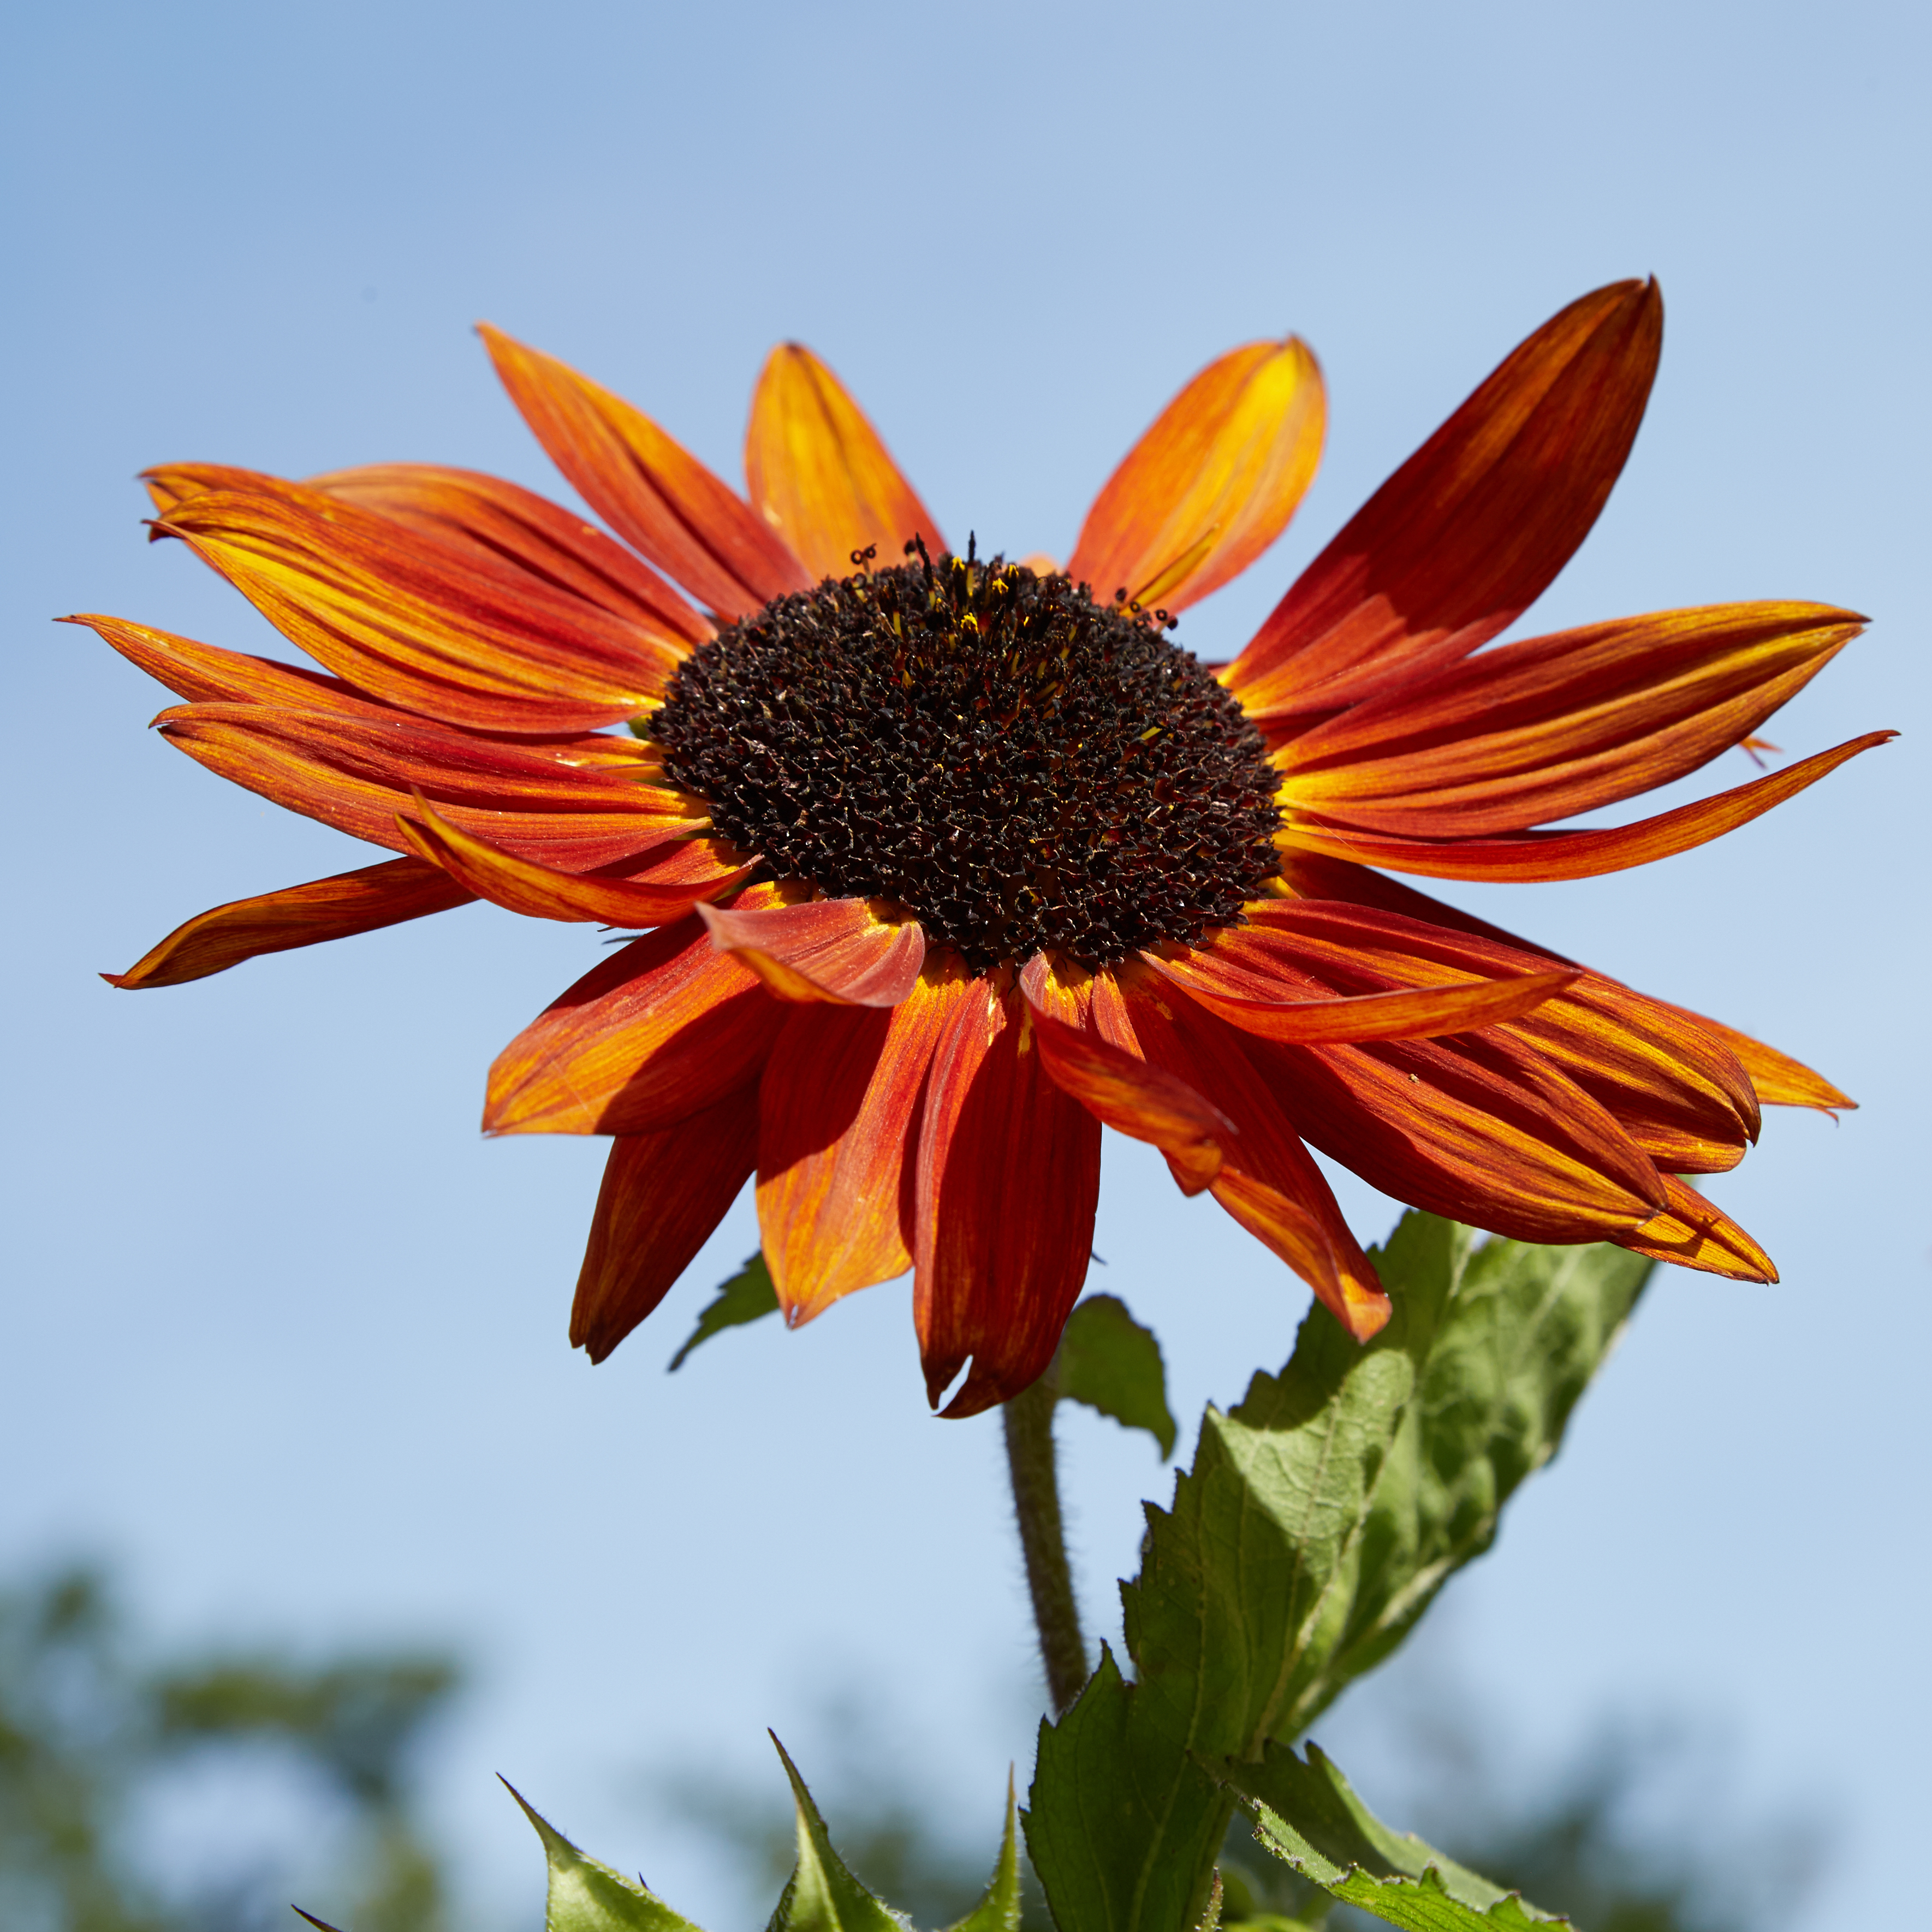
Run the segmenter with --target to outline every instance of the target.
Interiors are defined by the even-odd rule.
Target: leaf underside
[[[675,1372],[696,1348],[730,1328],[748,1324],[777,1312],[779,1304],[761,1250],[748,1257],[739,1273],[721,1285],[714,1298],[700,1313],[693,1330],[668,1364],[668,1372]]]

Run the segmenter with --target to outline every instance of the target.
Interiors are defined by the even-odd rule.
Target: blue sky
[[[443,1768],[445,1814],[482,1896],[528,1910],[537,1878],[489,1774],[499,1769],[615,1863],[732,1923],[750,1907],[703,1858],[644,1774],[701,1743],[762,1775],[763,1729],[830,1750],[826,1700],[854,1683],[933,1766],[934,1789],[991,1841],[1006,1762],[1028,1752],[1032,1669],[995,1421],[931,1420],[920,1393],[904,1285],[869,1291],[802,1334],[748,1333],[662,1367],[712,1286],[756,1243],[742,1205],[646,1330],[596,1372],[566,1348],[563,1325],[602,1148],[582,1142],[483,1143],[482,1075],[494,1050],[584,968],[598,945],[482,906],[170,992],[118,994],[95,978],[206,905],[360,863],[346,840],[222,785],[142,732],[165,700],[89,635],[47,621],[101,609],[243,648],[279,649],[261,621],[178,548],[143,542],[134,472],[163,460],[215,459],[296,475],[372,460],[434,460],[560,490],[468,332],[480,318],[531,340],[633,398],[733,476],[758,363],[775,340],[811,342],[846,377],[948,530],[1064,556],[1096,488],[1157,407],[1190,373],[1232,343],[1292,328],[1321,356],[1332,422],[1324,468],[1289,536],[1236,585],[1189,616],[1182,640],[1229,655],[1295,570],[1516,339],[1592,286],[1634,273],[1660,276],[1669,310],[1663,371],[1625,478],[1588,542],[1529,620],[1537,629],[1679,604],[1792,596],[1870,614],[1876,623],[1768,731],[1795,755],[1877,726],[1906,734],[1720,844],[1637,873],[1462,902],[1630,981],[1748,1028],[1816,1064],[1864,1103],[1834,1125],[1775,1114],[1744,1168],[1713,1190],[1779,1258],[1775,1288],[1661,1279],[1567,1448],[1515,1505],[1498,1550],[1450,1592],[1458,1665],[1494,1732],[1536,1761],[1609,1707],[1694,1713],[1729,1730],[1744,1798],[1812,1808],[1833,1859],[1807,1932],[1869,1922],[1858,1879],[1921,1828],[1925,1773],[1927,122],[1924,14],[1903,7],[90,4],[21,12],[11,22],[0,117],[8,295],[1,574],[13,696],[4,782],[16,938],[1,962],[13,1024],[4,1166],[14,1262],[0,1304],[0,1566],[65,1550],[124,1556],[168,1628],[308,1640],[453,1633],[484,1678]],[[1178,1406],[1231,1400],[1286,1354],[1304,1292],[1205,1201],[1184,1204],[1142,1150],[1110,1141],[1095,1285],[1123,1294],[1167,1351]],[[1066,1426],[1076,1532],[1090,1622],[1117,1623],[1110,1580],[1132,1568],[1140,1498],[1166,1492],[1152,1450],[1077,1416]],[[1343,1192],[1364,1235],[1391,1216],[1352,1183]]]

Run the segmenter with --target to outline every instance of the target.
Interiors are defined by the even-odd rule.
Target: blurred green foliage
[[[424,1733],[459,1688],[458,1667],[444,1654],[375,1653],[313,1663],[267,1652],[155,1660],[142,1654],[100,1573],[74,1568],[0,1592],[0,1924],[9,1932],[247,1932],[286,1922],[289,1886],[312,1884],[362,1932],[446,1932],[443,1871],[417,1817],[416,1756]],[[249,1839],[260,1821],[230,1792],[205,1870],[184,1869],[178,1845],[140,1849],[142,1810],[184,1782],[227,1771],[257,1787],[278,1776],[295,1786],[310,1841],[328,1848],[323,1874],[288,1870]]]

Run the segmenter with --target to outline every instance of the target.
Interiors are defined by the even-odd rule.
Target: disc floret
[[[773,877],[807,880],[828,896],[893,898],[920,918],[930,942],[955,946],[975,970],[1022,961],[1047,948],[1097,966],[1162,940],[1191,940],[1211,925],[1230,923],[1276,868],[1275,781],[1260,735],[1210,674],[1165,634],[1174,620],[1000,557],[929,556],[916,541],[905,563],[875,569],[872,550],[854,554],[854,574],[784,598],[722,632],[683,663],[646,729],[664,749],[666,777],[707,800],[715,830],[762,858]]]

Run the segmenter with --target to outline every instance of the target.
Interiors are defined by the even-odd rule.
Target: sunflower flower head
[[[399,856],[200,915],[112,982],[152,987],[484,899],[518,914],[634,932],[514,1040],[490,1070],[485,1128],[609,1136],[612,1147],[578,1285],[571,1338],[600,1360],[658,1304],[750,1180],[779,1303],[794,1324],[908,1268],[928,1396],[957,1416],[1008,1400],[1046,1370],[1087,1271],[1105,1125],[1158,1148],[1184,1194],[1208,1192],[1363,1339],[1390,1308],[1310,1148],[1414,1204],[1533,1242],[1606,1240],[1712,1274],[1774,1280],[1768,1256],[1682,1178],[1732,1166],[1760,1132],[1761,1104],[1852,1104],[1798,1061],[1438,903],[1389,874],[1496,880],[1579,878],[1666,856],[1748,821],[1890,734],[1876,732],[1648,820],[1579,831],[1556,824],[1688,775],[1756,732],[1862,626],[1852,613],[1791,602],[1676,610],[1496,644],[1582,541],[1631,448],[1658,360],[1662,308],[1653,285],[1628,283],[1583,297],[1522,344],[1341,531],[1229,664],[1214,671],[1174,643],[1176,616],[1252,563],[1282,531],[1315,472],[1326,407],[1314,358],[1293,338],[1231,351],[1184,388],[1100,490],[1066,566],[955,552],[844,386],[800,345],[775,350],[754,392],[741,496],[632,406],[549,356],[483,332],[512,400],[602,525],[497,478],[390,464],[293,482],[206,464],[152,472],[157,534],[184,541],[322,667],[307,670],[98,616],[83,621],[185,700],[156,721],[168,740],[224,777]]]

